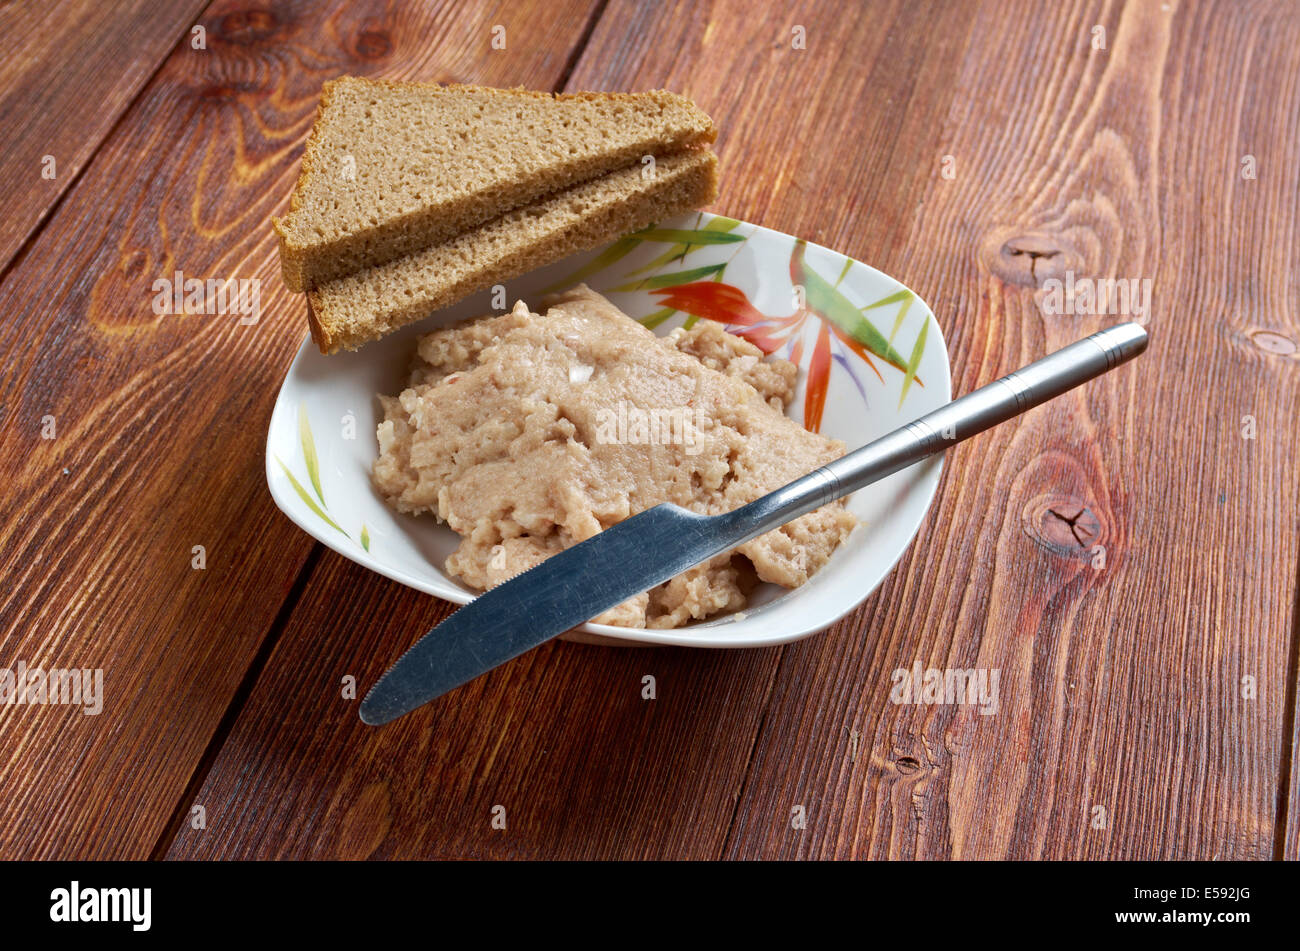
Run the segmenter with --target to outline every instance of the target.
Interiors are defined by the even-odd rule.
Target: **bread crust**
[[[411,276],[420,265],[416,255],[365,271],[360,275],[329,283],[308,292],[308,317],[312,335],[323,354],[352,349],[458,301],[469,294],[553,262],[578,251],[593,248],[623,235],[716,200],[718,185],[718,162],[711,150],[686,150],[663,158],[673,170],[648,185],[611,194],[605,207],[570,220],[559,215],[551,233],[540,236],[535,244],[524,241],[502,256],[489,232],[504,230],[525,211],[561,207],[565,200],[601,187],[601,181],[575,186],[507,214],[454,240],[469,247],[476,263],[459,272],[448,270],[425,282]],[[416,283],[414,296],[379,301],[373,311],[366,311],[362,326],[343,309],[366,310],[352,296],[351,290],[366,280],[382,281],[395,274]],[[640,163],[603,177],[608,181],[620,176],[640,181]],[[437,246],[424,252],[424,256],[438,254]]]

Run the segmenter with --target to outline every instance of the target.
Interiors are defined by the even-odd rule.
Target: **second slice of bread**
[[[340,279],[324,283],[308,293],[308,312],[312,336],[323,353],[352,349],[425,316],[479,290],[713,201],[717,193],[717,160],[708,150],[690,150],[659,159],[651,175],[639,164],[562,191],[539,202],[519,208],[445,242]]]

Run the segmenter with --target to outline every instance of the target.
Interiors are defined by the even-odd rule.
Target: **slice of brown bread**
[[[709,117],[690,100],[669,92],[555,94],[517,89],[379,81],[347,76],[324,85],[288,215],[275,221],[285,284],[298,292],[435,244],[541,197],[632,164],[646,154],[661,155],[712,142],[717,133]]]
[[[542,201],[515,210],[441,244],[326,284],[308,292],[308,314],[313,337],[324,354],[354,348],[425,316],[479,290],[713,201],[717,193],[717,161],[713,152],[699,148],[658,159],[650,175],[640,163],[558,193]]]

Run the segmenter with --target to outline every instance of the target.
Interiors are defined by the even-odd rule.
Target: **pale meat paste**
[[[543,314],[533,313],[521,300],[510,313],[483,318],[421,336],[408,387],[397,397],[380,396],[385,417],[378,429],[380,454],[373,468],[373,482],[386,501],[404,513],[432,512],[463,538],[444,567],[470,587],[483,591],[632,515],[666,500],[707,515],[732,510],[844,454],[844,443],[809,432],[783,414],[794,394],[797,368],[786,360],[764,360],[758,348],[706,320],[659,338],[584,284],[550,299]],[[744,607],[756,579],[796,588],[822,567],[856,523],[841,501],[824,506],[615,607],[595,621],[631,627],[669,628]]]

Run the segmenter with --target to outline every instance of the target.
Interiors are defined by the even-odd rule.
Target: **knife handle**
[[[730,513],[737,524],[749,523],[746,541],[832,501],[875,482],[1060,395],[1136,357],[1145,350],[1149,339],[1141,324],[1128,322],[1097,332],[951,402],[785,486]]]

